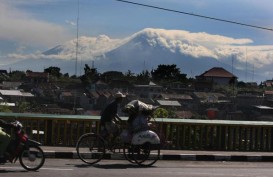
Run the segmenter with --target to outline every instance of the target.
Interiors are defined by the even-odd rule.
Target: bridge
[[[159,118],[153,119],[153,125],[152,129],[158,133],[162,141],[162,149],[189,150],[223,151],[250,151],[271,152],[273,149],[272,144],[273,122],[247,121],[212,120],[179,119]],[[40,142],[46,146],[68,146],[74,147],[79,137],[83,134],[89,132],[99,132],[99,116],[73,115],[32,114],[27,113],[0,113],[0,118],[7,121],[18,120],[23,123],[25,131],[31,138]],[[126,116],[121,118],[126,121]]]

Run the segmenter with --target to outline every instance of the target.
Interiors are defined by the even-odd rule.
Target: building
[[[48,83],[49,81],[49,73],[41,72],[33,72],[29,71],[27,72],[26,73],[26,81],[30,83],[36,84],[41,83]]]
[[[196,76],[197,81],[196,86],[197,91],[198,90],[202,89],[197,87],[210,87],[207,89],[209,89],[214,85],[218,85],[225,86],[233,84],[237,82],[237,76],[234,75],[228,71],[223,68],[219,67],[214,67],[209,70],[198,76]],[[204,84],[199,84],[199,83],[203,83]]]

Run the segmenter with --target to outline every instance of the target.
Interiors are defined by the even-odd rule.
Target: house
[[[163,87],[155,84],[156,83],[150,82],[149,84],[145,85],[134,85],[131,91],[132,91],[132,93],[136,95],[140,98],[150,98],[152,99],[157,97],[162,93],[163,89]]]
[[[263,82],[263,85],[266,87],[273,87],[273,81],[271,80],[265,80],[267,81]]]
[[[62,101],[64,103],[73,103],[75,99],[75,97],[72,92],[68,91],[63,91],[59,96],[60,101]]]
[[[240,91],[239,93],[239,90],[235,99],[236,104],[240,106],[239,107],[249,108],[250,106],[257,105],[263,105],[265,100],[264,99],[264,94],[262,92],[250,91]]]
[[[10,78],[9,77],[7,70],[0,70],[0,81],[6,81]]]
[[[91,110],[96,110],[97,108],[97,101],[99,97],[99,94],[95,91],[87,91],[86,93],[82,94],[82,96],[80,98],[80,106],[85,109],[88,110],[93,109]]]
[[[273,106],[273,91],[271,90],[268,90],[264,91],[264,97],[265,103],[266,105]]]
[[[219,67],[214,67],[209,70],[198,76],[196,76],[197,82],[197,87],[198,85],[198,81],[204,82],[204,83],[208,84],[217,85],[221,85],[225,86],[230,85],[237,82],[237,76],[234,75],[223,68]]]
[[[196,102],[203,103],[214,103],[223,102],[221,101],[227,99],[225,95],[225,94],[213,92],[194,92],[193,94],[193,98],[194,97]]]
[[[252,106],[251,113],[251,119],[257,121],[273,121],[273,107],[266,106],[262,105],[254,105],[256,106]]]
[[[3,81],[0,85],[1,89],[6,90],[14,89],[18,89],[20,85],[21,87],[22,83],[23,82],[15,82],[7,81]]]
[[[26,92],[22,92],[19,90],[0,90],[0,95],[4,102],[11,102],[15,103],[21,101],[25,101],[26,98],[33,98],[34,96],[33,94]]]
[[[109,85],[108,87],[108,84],[100,80],[97,81],[91,84],[90,85],[88,88],[88,90],[93,90],[91,91],[98,90],[103,90],[108,89]]]
[[[177,109],[181,108],[181,104],[177,101],[167,100],[156,100],[157,103],[160,107],[165,108],[177,108]]]
[[[31,83],[37,84],[40,83],[45,83],[49,82],[49,73],[41,72],[35,72],[29,71],[27,72],[26,73],[26,82]]]

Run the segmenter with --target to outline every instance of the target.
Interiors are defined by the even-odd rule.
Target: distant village
[[[176,65],[161,65],[150,73],[146,71],[136,75],[129,71],[124,74],[117,71],[111,71],[99,74],[95,68],[90,68],[87,64],[84,69],[84,74],[78,77],[60,73],[60,68],[56,67],[50,67],[41,72],[23,71],[14,71],[0,70],[0,78],[1,82],[0,87],[0,112],[28,113],[49,114],[81,114],[95,116],[99,116],[102,109],[113,100],[116,92],[119,91],[126,95],[123,105],[132,100],[138,99],[148,104],[159,106],[160,111],[157,112],[156,117],[180,119],[208,119],[262,121],[269,121],[273,120],[273,80],[268,80],[261,83],[262,84],[238,82],[238,78],[230,72],[220,67],[214,67],[193,78],[186,78],[186,75],[181,74]],[[120,110],[120,116],[125,116]]]

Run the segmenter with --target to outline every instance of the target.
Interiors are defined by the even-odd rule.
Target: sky
[[[19,61],[22,55],[39,53],[64,43],[77,37],[77,28],[79,36],[88,36],[93,37],[101,35],[107,35],[114,39],[123,38],[131,35],[146,28],[154,28],[172,30],[181,30],[188,31],[192,33],[207,33],[213,35],[218,35],[238,39],[244,39],[251,42],[246,43],[246,50],[251,50],[251,46],[273,46],[273,31],[260,29],[218,21],[177,13],[135,5],[114,0],[10,0],[0,0],[0,65],[13,61]],[[188,1],[184,0],[129,0],[129,1],[173,10],[226,20],[257,26],[273,29],[273,3],[269,0],[192,0]],[[78,20],[78,29],[77,26],[77,18]]]

